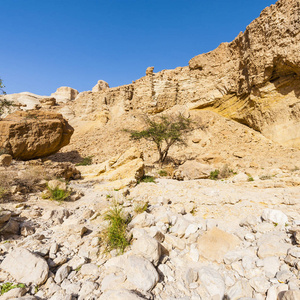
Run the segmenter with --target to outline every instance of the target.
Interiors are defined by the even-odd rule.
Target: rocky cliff
[[[223,43],[216,49],[208,53],[199,55],[190,60],[189,66],[153,73],[153,68],[147,68],[146,76],[128,85],[114,88],[99,89],[95,92],[84,92],[79,95],[73,105],[74,114],[86,120],[99,120],[104,123],[114,117],[118,117],[131,111],[141,111],[154,114],[164,111],[178,105],[190,110],[210,110],[249,126],[274,141],[287,146],[300,147],[300,46],[300,0],[281,0],[262,11],[261,15],[249,25],[244,33],[240,33],[232,43]]]

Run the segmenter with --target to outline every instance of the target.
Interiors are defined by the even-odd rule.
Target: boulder
[[[117,156],[98,165],[84,166],[79,166],[77,167],[81,173],[82,177],[89,180],[100,180],[104,182],[113,182],[112,187],[120,189],[128,186],[135,185],[144,175],[144,168],[143,153],[134,147],[129,149],[119,156]],[[103,183],[100,187],[104,188]],[[107,186],[105,184],[105,189]]]
[[[44,157],[57,152],[63,147],[69,144],[72,135],[74,130],[62,116],[61,114],[33,110],[35,111],[17,111],[0,121],[0,149],[3,148],[7,150],[12,156],[14,158],[25,160]]]
[[[93,87],[92,92],[98,92],[109,88],[109,84],[106,82],[102,80],[99,80],[95,86]]]
[[[181,180],[185,179],[189,180],[200,179],[204,179],[209,178],[211,172],[214,171],[214,167],[213,169],[210,165],[203,164],[198,162],[194,160],[190,160],[188,161],[187,161],[176,170],[174,174],[174,178]]]
[[[120,300],[118,299],[127,300],[142,300],[146,298],[142,297],[141,297],[132,291],[124,289],[120,289],[118,290],[113,290],[107,291],[102,294],[100,298],[100,300]]]
[[[0,165],[7,167],[11,164],[12,160],[12,156],[8,154],[2,154],[0,157]]]
[[[7,255],[0,265],[1,269],[7,272],[17,281],[26,284],[30,284],[41,285],[47,280],[49,268],[47,262],[42,258],[36,254],[33,253],[26,249],[22,248],[16,248]]]
[[[288,291],[283,291],[278,294],[278,300],[296,300],[300,299],[300,290],[290,290]]]
[[[215,227],[204,234],[198,238],[198,248],[200,255],[209,260],[212,261],[222,262],[224,257],[226,253],[236,248],[240,242],[240,241],[237,237],[219,229]]]
[[[51,94],[51,97],[55,98],[58,103],[61,102],[66,102],[71,101],[75,99],[79,93],[78,91],[74,89],[69,87],[64,86],[57,89],[56,92]]]

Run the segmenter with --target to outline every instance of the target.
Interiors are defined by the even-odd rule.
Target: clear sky
[[[145,75],[145,71],[148,66],[155,66],[154,72],[186,65],[192,57],[215,49],[222,42],[231,42],[253,20],[259,16],[261,11],[267,6],[274,4],[276,0],[130,0],[0,0],[1,23],[0,76],[5,84],[7,93],[16,93],[26,91],[42,95],[49,95],[61,86],[70,86],[80,91],[91,90],[99,79],[107,81],[111,87],[127,84]]]

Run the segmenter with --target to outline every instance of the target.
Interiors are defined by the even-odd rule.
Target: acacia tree
[[[172,145],[177,144],[185,144],[185,134],[192,129],[191,126],[192,123],[190,119],[185,117],[181,114],[175,116],[167,115],[162,115],[154,119],[148,117],[144,118],[147,125],[147,128],[141,131],[131,130],[125,130],[131,133],[131,139],[137,140],[144,139],[155,143],[157,149],[159,154],[159,158],[158,162],[161,163],[165,162],[169,150]]]

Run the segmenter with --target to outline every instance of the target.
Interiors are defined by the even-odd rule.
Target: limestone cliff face
[[[290,146],[300,147],[300,0],[279,0],[276,4],[266,8],[257,19],[250,24],[244,33],[240,33],[236,39],[230,43],[223,43],[216,49],[208,53],[199,55],[190,60],[189,66],[153,73],[153,68],[147,68],[146,76],[129,85],[92,92],[80,93],[73,105],[75,116],[83,116],[88,120],[99,120],[104,123],[129,111],[142,111],[146,113],[158,113],[178,105],[183,106],[188,109],[211,110],[247,125],[257,130],[274,141]]]

